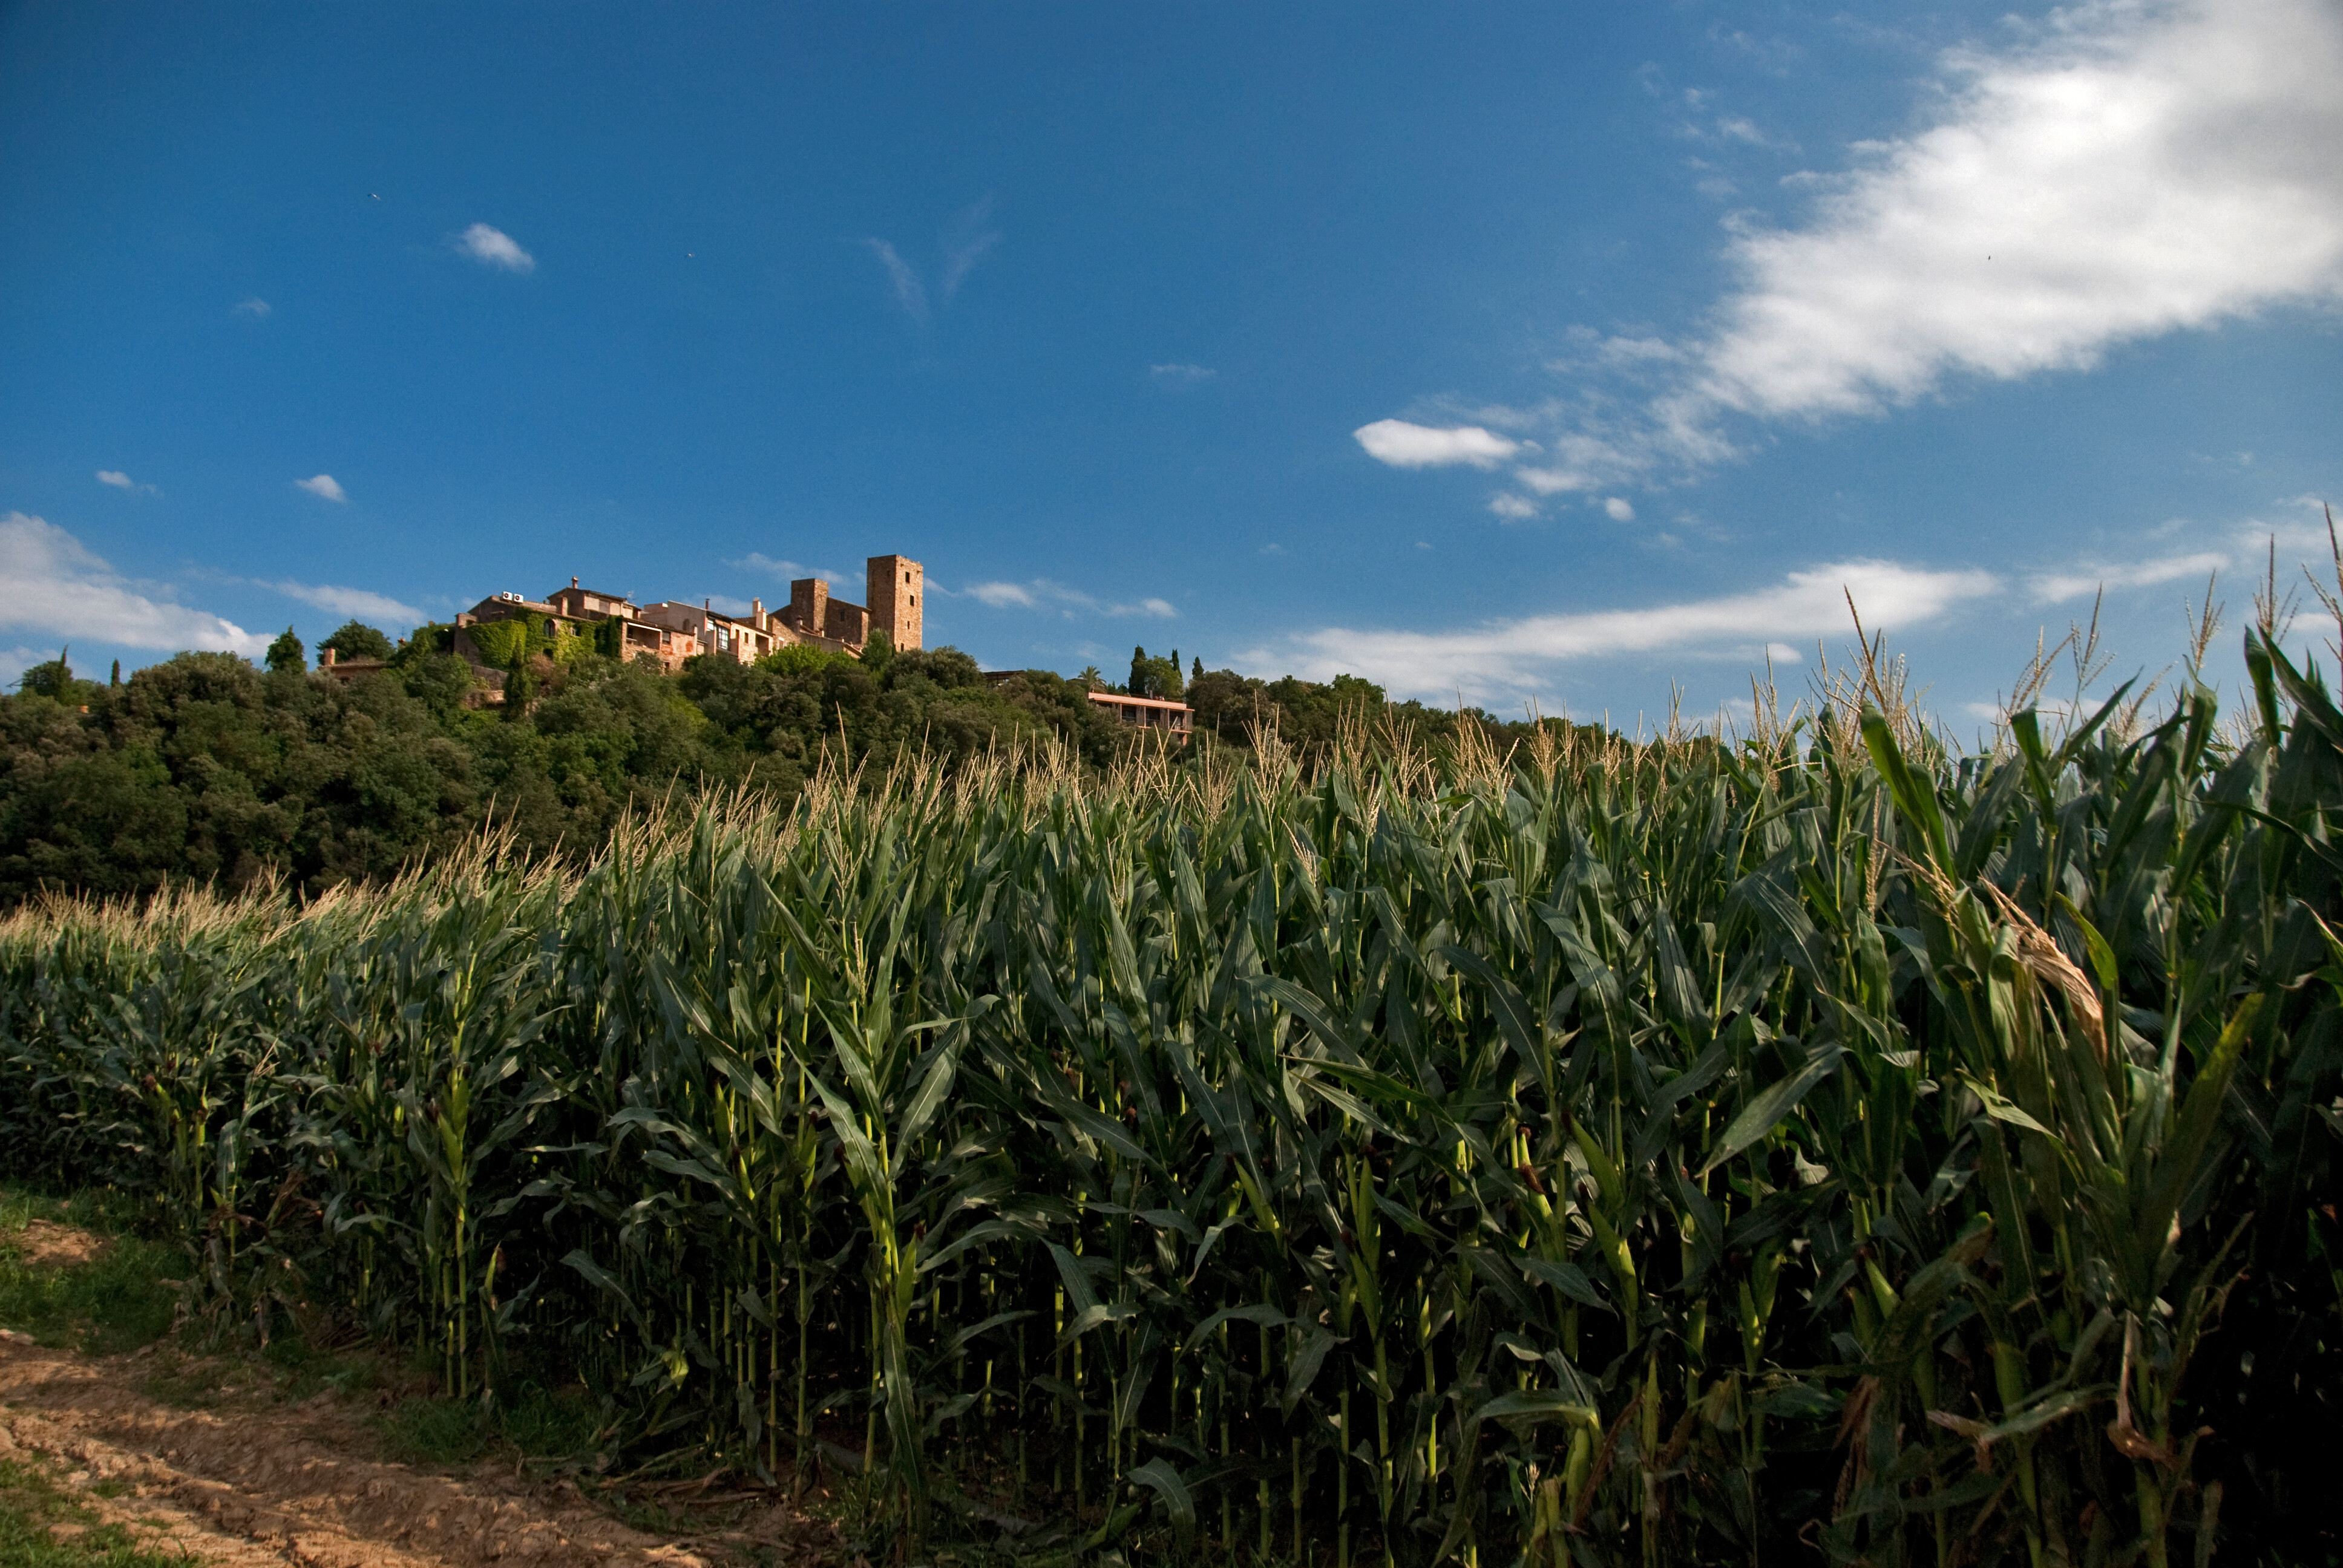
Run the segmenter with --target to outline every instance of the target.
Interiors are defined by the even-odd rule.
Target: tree
[[[1135,647],[1129,688],[1131,696],[1178,701],[1183,690],[1183,682],[1177,660],[1176,648],[1170,658],[1148,656],[1143,647]]]
[[[266,656],[266,667],[273,672],[300,672],[306,668],[307,662],[305,647],[291,626],[268,646]]]
[[[883,678],[897,654],[889,634],[882,629],[873,629],[868,636],[860,658],[861,663],[870,669],[874,677]]]
[[[1085,667],[1074,679],[1091,691],[1102,690],[1108,686],[1102,674],[1094,664]]]
[[[320,649],[332,649],[338,659],[368,658],[387,660],[395,651],[389,638],[378,629],[353,619],[347,622],[320,644]]]
[[[1189,678],[1189,687],[1192,690],[1197,682],[1201,680],[1205,674],[1200,656],[1194,658]]]
[[[43,695],[63,702],[71,695],[75,683],[67,658],[69,645],[57,658],[32,666],[25,670],[19,680],[19,689],[24,692]]]

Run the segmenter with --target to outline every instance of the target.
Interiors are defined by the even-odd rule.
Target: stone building
[[[792,581],[790,606],[775,618],[799,640],[831,645],[860,652],[874,631],[884,631],[892,646],[901,651],[923,647],[923,569],[920,563],[897,555],[870,557],[866,563],[866,605],[858,605],[832,597],[827,581],[817,578]]]
[[[780,646],[798,639],[776,623],[759,599],[753,599],[750,615],[741,618],[713,611],[706,599],[699,608],[675,601],[663,601],[645,607],[638,613],[641,621],[693,639],[699,652],[731,658],[742,664],[751,663]]]
[[[920,564],[896,554],[869,558],[866,569],[867,607],[830,598],[827,582],[817,578],[794,582],[789,608],[771,612],[756,598],[745,617],[716,612],[707,598],[698,607],[678,600],[637,607],[629,595],[582,588],[577,577],[539,601],[509,592],[492,595],[456,618],[454,648],[486,677],[493,667],[468,629],[478,624],[522,618],[541,620],[543,636],[591,635],[606,621],[621,623],[616,639],[620,658],[651,659],[673,674],[689,658],[709,654],[749,663],[786,645],[803,644],[859,655],[874,631],[884,631],[897,649],[922,647],[923,570]]]

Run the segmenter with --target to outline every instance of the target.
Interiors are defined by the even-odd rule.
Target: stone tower
[[[829,609],[829,585],[820,578],[796,579],[791,584],[791,605],[784,621],[800,633],[819,637],[828,635]]]
[[[922,648],[922,625],[923,570],[920,564],[896,554],[869,558],[866,568],[868,608],[873,630],[885,630],[892,645],[900,651]]]

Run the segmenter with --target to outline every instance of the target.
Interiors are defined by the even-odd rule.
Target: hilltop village
[[[744,616],[716,611],[706,598],[698,606],[669,599],[639,607],[625,594],[582,588],[577,578],[539,602],[509,592],[493,595],[456,618],[453,650],[483,669],[499,665],[479,628],[516,620],[541,623],[541,635],[549,641],[566,635],[594,635],[621,659],[650,659],[674,673],[690,658],[710,653],[747,665],[787,645],[803,645],[859,656],[875,633],[884,635],[897,651],[922,647],[923,571],[920,563],[892,554],[868,558],[865,605],[832,597],[828,581],[818,577],[794,580],[789,607],[770,611],[756,598]]]
[[[793,579],[789,606],[769,611],[759,597],[741,616],[715,610],[709,598],[698,605],[667,599],[639,607],[628,594],[585,588],[577,577],[538,601],[512,592],[495,593],[456,617],[446,648],[471,667],[475,681],[470,706],[501,706],[506,699],[505,676],[535,652],[556,654],[567,641],[625,661],[649,661],[675,675],[693,658],[710,655],[746,666],[791,645],[859,657],[879,637],[898,653],[923,648],[923,568],[920,562],[891,553],[867,558],[863,605],[834,597],[826,578]],[[1093,689],[1087,699],[1131,728],[1161,729],[1183,744],[1192,732],[1195,709],[1177,699]],[[339,659],[329,648],[321,651],[321,668],[345,681],[384,668],[385,661],[372,658]],[[1006,682],[1023,671],[985,672],[988,683]]]
[[[817,577],[794,580],[788,607],[770,610],[757,598],[744,615],[717,611],[709,598],[697,605],[669,599],[638,606],[629,594],[582,588],[577,577],[538,601],[514,592],[495,593],[456,617],[447,648],[475,669],[481,703],[501,703],[504,676],[527,652],[557,650],[569,638],[622,661],[649,660],[675,674],[692,658],[710,654],[746,665],[790,645],[860,656],[876,635],[900,651],[922,648],[923,570],[920,563],[895,554],[868,558],[864,605],[832,597],[828,581]],[[382,668],[384,660],[368,658],[337,659],[332,649],[321,652],[321,668],[345,679]]]

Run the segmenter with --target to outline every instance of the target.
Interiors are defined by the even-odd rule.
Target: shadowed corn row
[[[1044,754],[815,786],[789,819],[712,801],[687,831],[630,831],[572,879],[475,858],[292,912],[264,900],[26,910],[0,929],[0,1133],[21,1172],[133,1186],[200,1258],[213,1311],[257,1326],[307,1302],[434,1357],[451,1392],[493,1394],[520,1356],[565,1363],[608,1396],[620,1442],[789,1480],[820,1463],[867,1468],[903,1536],[1071,1519],[1093,1548],[1159,1531],[1208,1556],[1341,1563],[2163,1563],[2333,1541],[2306,1496],[2337,1364],[2338,808],[2343,719],[2319,684],[2255,638],[2256,724],[2223,739],[2202,687],[2152,727],[2093,719],[2055,741],[2020,714],[2002,751],[1958,758],[1874,710],[1841,706],[1745,742],[1624,743],[1554,726],[1509,759],[1473,741],[1437,758],[1362,735],[1307,776],[1267,737],[1252,764],[1142,762],[1100,788]]]

